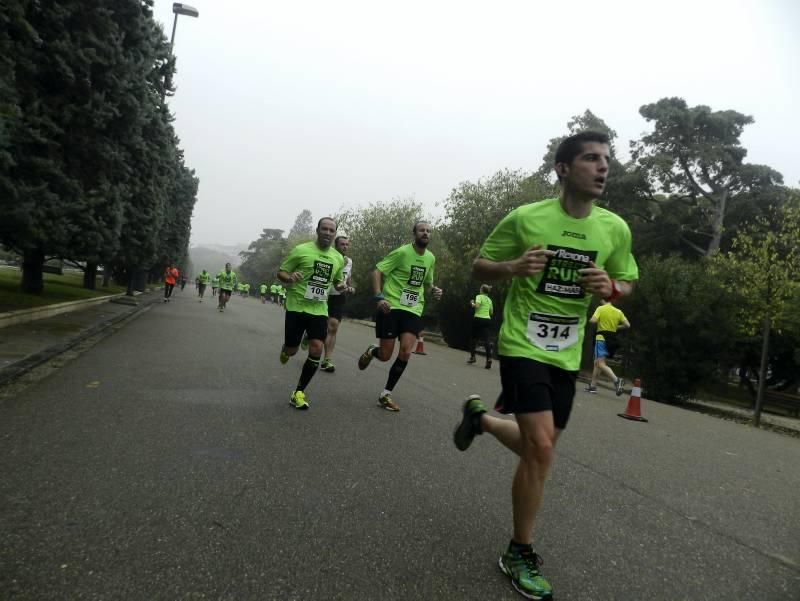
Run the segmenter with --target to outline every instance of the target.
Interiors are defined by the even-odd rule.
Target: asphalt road
[[[307,390],[311,410],[299,413],[287,403],[303,362],[299,354],[284,367],[277,362],[284,324],[280,308],[236,298],[223,315],[209,301],[199,304],[188,287],[169,304],[160,304],[41,381],[0,403],[0,599],[448,600],[519,599],[495,564],[511,533],[510,485],[515,458],[489,436],[479,437],[466,453],[457,452],[450,439],[463,397],[476,391],[492,401],[499,390],[499,372],[465,364],[466,353],[427,344],[428,356],[414,356],[394,393],[402,412],[391,414],[375,405],[389,366],[378,362],[359,373],[355,360],[374,336],[369,328],[345,321],[340,332],[335,374],[318,373]],[[647,425],[618,418],[626,402],[608,393],[592,396],[580,392],[569,427],[561,439],[537,529],[536,546],[558,600],[800,600],[800,440],[676,408],[644,402]]]

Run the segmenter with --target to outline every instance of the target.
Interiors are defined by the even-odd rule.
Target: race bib
[[[579,316],[568,316],[540,313],[530,313],[527,331],[528,340],[537,347],[548,352],[559,352],[571,347],[578,342],[578,332]]]
[[[419,292],[413,290],[407,289],[403,289],[399,301],[401,305],[409,307],[413,307],[417,305],[419,301]]]
[[[320,302],[326,301],[328,294],[328,288],[310,283],[309,283],[306,288],[304,299]]]

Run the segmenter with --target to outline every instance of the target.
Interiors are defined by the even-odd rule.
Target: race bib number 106
[[[530,342],[541,349],[550,352],[559,352],[571,347],[577,343],[579,318],[575,316],[568,316],[539,313],[531,313],[528,322],[527,335]]]

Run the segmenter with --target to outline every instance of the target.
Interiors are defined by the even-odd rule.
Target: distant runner
[[[171,299],[172,293],[179,277],[179,271],[174,266],[170,266],[165,269],[164,278],[165,285],[164,292],[164,297],[163,302],[168,303]]]
[[[236,274],[231,269],[231,263],[226,263],[224,270],[217,275],[220,283],[218,310],[222,313],[226,306],[238,284]]]
[[[493,315],[493,302],[488,295],[491,287],[485,284],[480,287],[480,292],[470,304],[474,311],[474,315],[472,325],[470,343],[470,356],[467,362],[471,364],[476,363],[476,352],[477,340],[482,339],[486,354],[485,368],[490,369],[492,365],[492,350],[490,338],[490,331],[491,319]]]
[[[590,384],[586,388],[586,392],[597,393],[597,379],[601,373],[605,374],[614,384],[616,396],[620,396],[623,392],[623,378],[618,378],[611,368],[606,364],[606,359],[613,358],[618,346],[617,337],[617,330],[630,328],[630,324],[622,311],[615,307],[611,302],[601,301],[601,305],[596,309],[589,322],[597,327],[594,348],[594,366]]]
[[[199,302],[203,303],[202,302],[206,288],[210,281],[210,275],[204,268],[201,273],[197,277],[198,284],[197,286],[199,298]]]

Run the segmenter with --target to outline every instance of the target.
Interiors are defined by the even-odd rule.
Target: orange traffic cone
[[[627,407],[625,413],[617,414],[621,417],[631,420],[643,422],[649,421],[641,415],[640,401],[641,393],[641,386],[640,379],[636,378],[634,381]]]
[[[417,344],[416,348],[413,352],[414,354],[425,355],[427,354],[424,351],[424,338],[421,336],[417,338]]]

